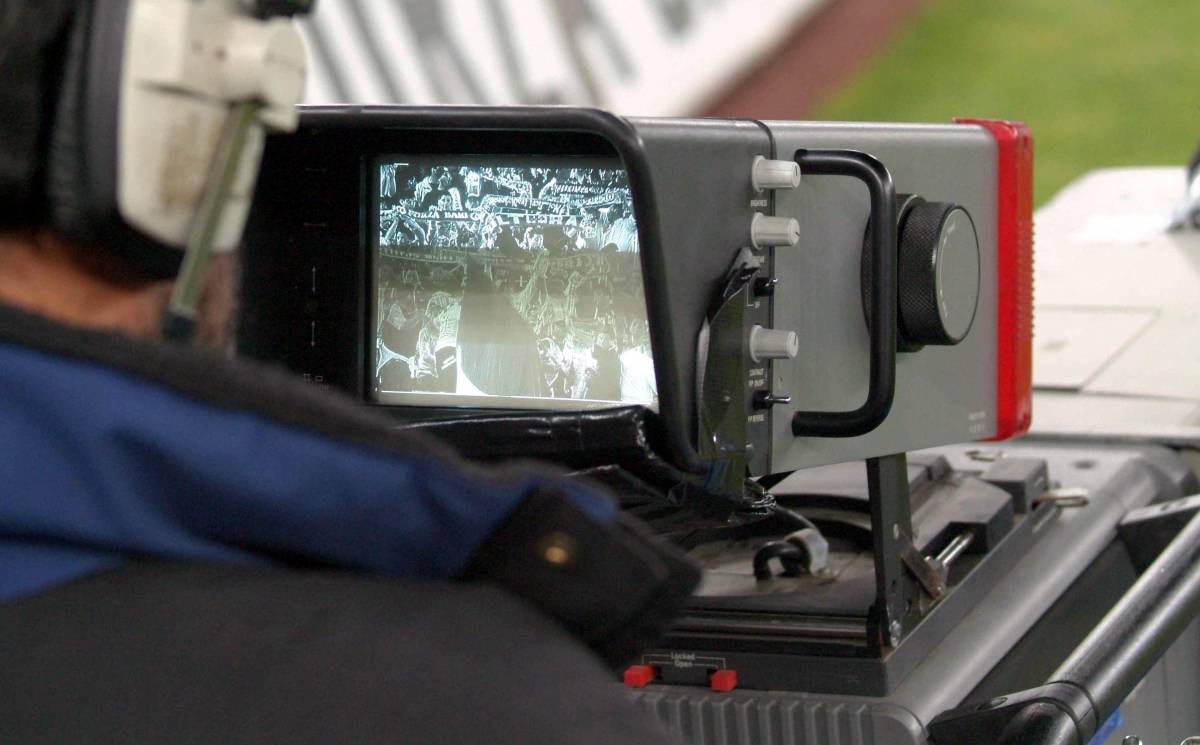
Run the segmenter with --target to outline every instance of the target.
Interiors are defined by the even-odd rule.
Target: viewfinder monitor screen
[[[373,400],[387,404],[548,409],[582,409],[635,404],[657,409],[657,390],[650,343],[636,224],[627,176],[617,159],[566,156],[396,155],[376,159],[373,237]]]

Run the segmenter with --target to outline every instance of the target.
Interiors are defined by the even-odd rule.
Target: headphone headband
[[[44,158],[50,121],[54,115],[55,93],[59,85],[68,25],[78,4],[70,0],[0,0],[0,101],[4,102],[6,114],[4,126],[0,128],[0,227],[29,227],[45,221],[45,206],[41,196],[44,176]]]

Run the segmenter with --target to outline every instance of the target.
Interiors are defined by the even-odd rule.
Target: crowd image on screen
[[[635,220],[628,181],[622,169],[578,164],[542,166],[484,165],[395,159],[379,165],[379,210],[376,267],[376,385],[378,393],[437,393],[500,398],[532,398],[656,405],[657,400]]]

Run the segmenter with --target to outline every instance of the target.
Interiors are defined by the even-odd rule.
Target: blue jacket
[[[5,307],[0,310],[0,602],[16,599],[113,566],[132,556],[247,564],[325,565],[407,577],[448,578],[460,575],[484,540],[534,491],[554,490],[590,516],[606,521],[615,511],[609,500],[583,487],[534,470],[479,471],[422,437],[398,433],[354,403],[323,394],[281,373],[188,349],[131,341],[118,335],[68,328]]]

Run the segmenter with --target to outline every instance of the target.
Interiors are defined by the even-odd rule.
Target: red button
[[[641,688],[646,686],[654,680],[659,673],[655,667],[648,665],[632,665],[624,673],[623,679],[625,686],[633,688]]]
[[[711,676],[709,682],[711,690],[718,692],[729,692],[735,689],[738,684],[737,674],[735,670],[727,669],[715,671]]]

